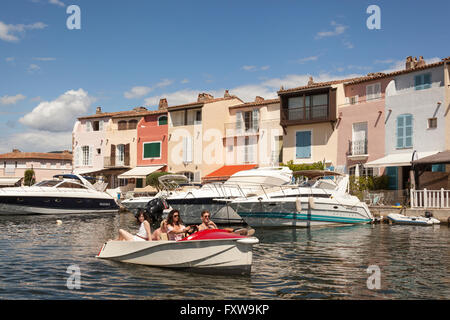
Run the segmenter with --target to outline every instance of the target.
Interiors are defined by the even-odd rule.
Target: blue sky
[[[97,105],[105,111],[120,111],[143,105],[153,110],[161,97],[166,97],[170,105],[195,101],[199,92],[207,92],[220,97],[226,88],[246,101],[251,101],[257,95],[273,99],[281,85],[287,88],[305,84],[310,74],[317,81],[403,68],[406,56],[424,56],[429,63],[450,55],[450,45],[446,32],[450,9],[450,2],[431,0],[426,2],[398,1],[287,1],[224,1],[73,0],[1,0],[0,8],[0,152],[7,152],[16,147],[24,151],[47,151],[71,148],[71,131],[77,116],[94,113]],[[65,24],[69,16],[65,10],[72,3],[81,8],[81,30],[69,30]],[[369,30],[366,25],[368,5],[377,4],[381,10],[381,30]]]

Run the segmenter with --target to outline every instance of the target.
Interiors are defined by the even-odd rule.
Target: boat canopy
[[[59,175],[54,175],[53,178],[58,179],[73,179],[81,181],[81,180],[77,175],[71,174],[57,174]]]

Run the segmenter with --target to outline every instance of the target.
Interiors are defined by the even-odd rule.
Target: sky
[[[411,1],[341,0],[305,1],[283,0],[276,1],[262,0],[218,1],[82,0],[0,0],[0,153],[10,152],[14,148],[27,152],[46,152],[58,150],[71,150],[71,133],[77,117],[94,113],[98,105],[105,112],[129,110],[138,106],[145,106],[151,110],[156,109],[160,98],[167,98],[169,106],[196,101],[198,94],[203,91],[220,98],[226,89],[246,102],[254,100],[256,96],[275,98],[280,87],[289,88],[305,85],[311,75],[316,82],[362,75],[372,72],[386,72],[403,69],[406,56],[423,56],[428,64],[450,56],[450,40],[447,32],[450,10],[450,2],[433,0],[425,2]],[[374,11],[366,12],[370,5],[376,5],[380,10],[380,28],[369,29],[367,23]],[[72,5],[78,6],[80,19],[74,21],[74,11],[67,9]],[[80,20],[79,28],[69,27]]]

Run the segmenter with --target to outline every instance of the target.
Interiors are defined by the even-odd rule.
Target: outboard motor
[[[430,218],[434,216],[433,215],[431,212],[427,211],[425,211],[425,214],[424,214],[426,218]]]
[[[154,198],[148,202],[146,206],[146,210],[148,214],[152,219],[152,221],[159,222],[162,220],[163,211],[169,208],[169,206],[165,198]]]

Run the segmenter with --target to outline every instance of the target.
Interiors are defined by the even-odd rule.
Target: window
[[[358,165],[356,165],[349,168],[349,175],[353,175],[353,177],[356,173],[357,166],[358,166],[358,175],[361,176],[369,176],[373,177],[374,175],[374,168],[370,167],[362,167],[364,166],[360,164]]]
[[[143,143],[143,158],[146,159],[157,158],[161,158],[161,142],[146,142],[148,143]]]
[[[437,118],[429,118],[428,121],[428,129],[438,128],[437,127]]]
[[[397,148],[411,148],[412,146],[413,124],[412,119],[413,119],[411,114],[402,114],[397,117]]]
[[[168,117],[166,116],[160,116],[158,119],[158,126],[165,125],[169,124],[168,123]]]
[[[244,152],[244,162],[247,163],[255,163],[256,145],[255,137],[254,136],[252,137],[247,136],[245,137]]]
[[[102,149],[98,148],[95,150],[97,151],[97,155],[101,155],[101,150]]]
[[[136,120],[130,120],[128,123],[128,129],[131,130],[138,128],[137,127],[137,125],[138,121]]]
[[[374,83],[376,84],[367,85],[366,88],[366,100],[370,100],[377,99],[381,97],[381,83]]]
[[[367,140],[368,132],[367,122],[362,122],[360,123],[353,123],[352,130],[352,155],[366,155],[367,153]]]
[[[306,158],[311,158],[311,131],[297,131],[296,134],[296,157],[297,159]]]
[[[195,114],[195,124],[201,124],[202,118],[202,112],[201,110],[197,110]]]
[[[427,73],[427,74],[416,75],[415,78],[415,90],[420,90],[427,89],[431,87],[431,73]]]
[[[328,117],[328,94],[317,94],[315,95],[309,95],[301,97],[294,97],[288,99],[288,114],[289,120],[307,120],[322,119]]]
[[[353,105],[358,103],[358,99],[359,97],[358,95],[354,95],[356,96],[347,97],[348,104],[349,104]]]
[[[92,125],[91,121],[87,121],[86,124],[86,131],[88,132],[92,131]]]
[[[82,164],[83,166],[87,166],[90,165],[90,150],[89,146],[84,146],[80,149],[82,149]]]
[[[121,166],[125,165],[124,164],[125,156],[125,146],[122,144],[118,144],[116,148],[116,165]]]
[[[65,182],[57,186],[57,188],[68,188],[83,189],[87,189],[87,188],[79,184],[70,182]]]
[[[100,121],[94,121],[92,125],[93,131],[100,131]]]
[[[127,121],[121,120],[123,121],[119,121],[118,124],[118,130],[127,130]]]

